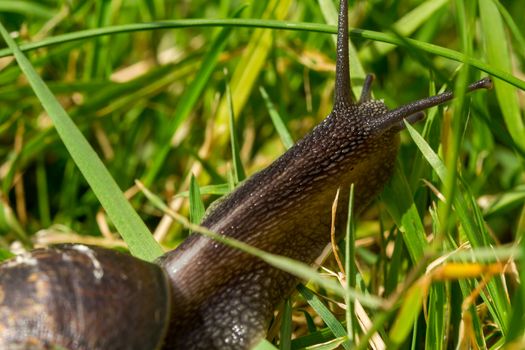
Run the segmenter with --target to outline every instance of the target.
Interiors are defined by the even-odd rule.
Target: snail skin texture
[[[298,279],[247,254],[231,248],[198,234],[193,234],[175,250],[165,254],[152,264],[106,249],[76,245],[37,250],[4,263],[0,271],[0,349],[26,349],[30,343],[38,350],[54,344],[70,349],[249,349],[264,336],[276,306],[293,291]],[[417,101],[390,111],[383,102],[370,99],[371,75],[366,78],[360,99],[355,101],[351,98],[348,51],[347,1],[341,1],[338,28],[336,80],[334,110],[309,134],[264,170],[254,175],[223,200],[203,220],[202,225],[213,231],[242,241],[263,250],[312,264],[330,240],[331,205],[338,189],[355,185],[355,208],[358,213],[379,193],[393,171],[404,118],[412,123],[422,118],[421,111],[449,100],[454,96],[449,92]],[[347,213],[348,191],[342,191],[338,203],[338,213]],[[490,79],[486,78],[468,87],[470,91],[491,86]],[[347,220],[346,215],[336,217],[339,228]]]

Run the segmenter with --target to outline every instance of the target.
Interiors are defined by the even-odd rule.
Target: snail
[[[277,305],[292,292],[298,282],[297,278],[247,254],[229,247],[198,234],[193,234],[174,250],[166,253],[154,263],[149,263],[112,250],[81,245],[65,245],[32,251],[5,262],[0,269],[0,349],[46,349],[55,347],[70,349],[248,349],[263,337]],[[235,238],[263,250],[312,264],[330,240],[331,204],[338,189],[355,184],[355,207],[358,214],[379,192],[392,174],[399,145],[399,131],[404,128],[403,120],[413,123],[423,118],[422,110],[453,99],[452,93],[448,92],[419,100],[391,110],[381,101],[371,99],[372,75],[367,76],[359,101],[354,101],[351,95],[348,50],[347,0],[341,0],[339,13],[335,94],[333,111],[305,137],[265,169],[255,174],[219,203],[202,221],[202,226],[220,234]],[[491,80],[486,78],[469,86],[469,91],[491,87]],[[343,191],[339,199],[340,212],[345,214],[349,195]],[[346,221],[345,215],[337,215],[339,226]]]

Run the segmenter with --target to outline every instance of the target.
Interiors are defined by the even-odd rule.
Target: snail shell
[[[82,245],[65,245],[55,248],[37,249],[28,254],[22,255],[1,265],[0,274],[0,349],[12,350],[19,349],[50,349],[54,348],[75,349],[160,349],[166,332],[171,302],[168,282],[164,271],[158,266],[112,250]]]

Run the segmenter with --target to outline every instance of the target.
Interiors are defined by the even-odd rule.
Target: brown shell
[[[50,349],[55,348],[76,349],[157,349],[161,347],[168,323],[170,304],[169,289],[165,274],[158,266],[112,250],[82,245],[66,245],[55,248],[39,249],[6,262],[0,266],[0,349]]]

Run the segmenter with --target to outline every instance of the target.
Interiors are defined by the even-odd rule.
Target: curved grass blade
[[[256,80],[264,65],[272,47],[273,40],[271,31],[259,28],[252,33],[248,44],[234,70],[230,81],[231,89],[231,95],[235,103],[233,114],[237,117],[241,112],[252,90]],[[231,114],[229,100],[223,96],[219,104],[215,125],[217,129],[216,138],[223,144],[226,140],[226,125]],[[263,15],[264,19],[274,15],[278,19],[283,19],[286,15],[290,6],[291,0],[271,0],[266,3]]]
[[[230,186],[227,184],[220,184],[216,185],[212,185],[204,186],[200,187],[200,191],[201,195],[208,194],[215,195],[219,195],[221,196],[227,194],[231,191]],[[191,194],[190,193],[189,191],[185,191],[179,193],[174,196],[176,197],[187,197]]]
[[[190,205],[190,221],[195,224],[200,223],[203,217],[205,212],[205,208],[201,196],[199,185],[198,185],[194,175],[192,174],[190,181],[189,197]]]
[[[55,13],[52,8],[43,5],[39,2],[35,2],[15,0],[2,0],[0,3],[0,13],[2,12],[15,13],[22,14],[29,17],[39,17],[47,20],[53,17]]]
[[[25,247],[30,248],[32,247],[32,243],[24,229],[18,220],[15,214],[9,205],[4,197],[3,193],[0,192],[0,233],[9,232],[13,234]]]
[[[518,47],[525,48],[525,36],[521,33],[520,29],[515,22],[510,14],[507,10],[501,3],[499,0],[494,0],[494,3],[497,7],[502,17],[505,21],[510,31],[514,37],[517,43]],[[525,52],[522,50],[516,50],[515,53],[525,58]]]
[[[416,7],[394,23],[391,28],[404,37],[412,34],[420,27],[428,21],[428,19],[432,16],[446,4],[450,1],[446,0],[427,0]],[[383,56],[396,47],[385,43],[373,43],[372,45],[364,47],[359,53],[359,57],[364,61],[369,61],[373,57]]]
[[[481,22],[484,34],[487,56],[487,60],[490,65],[504,71],[511,72],[512,68],[503,21],[497,7],[492,0],[479,0],[479,6]],[[520,112],[520,108],[516,89],[504,83],[498,79],[494,79],[494,86],[497,98],[508,130],[513,140],[519,148],[523,151],[525,150],[525,126],[523,122],[523,117]]]
[[[492,241],[488,231],[483,222],[480,209],[478,207],[472,194],[470,194],[467,185],[463,182],[461,182],[462,187],[458,188],[458,193],[452,197],[453,205],[466,236],[474,248],[488,246]],[[490,297],[486,298],[484,293],[482,294],[492,315],[505,335],[509,326],[507,320],[510,310],[509,302],[504,288],[500,279],[491,279],[487,285],[487,293]],[[406,127],[414,141],[437,174],[439,178],[442,182],[446,181],[448,170],[443,163],[417,131],[405,122]],[[470,202],[467,202],[466,198],[470,198]]]
[[[333,314],[321,301],[310,289],[301,284],[297,288],[301,294],[316,312],[320,316],[336,337],[346,337],[347,335],[345,328],[337,319]],[[348,341],[342,344],[345,349],[350,349],[352,345]]]
[[[154,157],[152,165],[147,171],[144,177],[144,182],[147,186],[152,183],[160,169],[164,166],[166,158],[171,148],[171,138],[175,133],[181,124],[185,121],[196,104],[218,63],[219,56],[224,50],[228,41],[232,28],[226,27],[219,32],[212,42],[208,51],[200,64],[200,68],[196,75],[180,97],[170,124],[166,133],[167,139],[161,142],[161,147]],[[246,5],[243,5],[233,13],[232,17],[234,18],[240,15]]]
[[[29,61],[20,50],[3,25],[0,22],[0,32],[7,44],[13,52],[18,63],[44,108],[52,120],[58,133],[79,169],[111,219],[113,223],[128,245],[132,254],[142,259],[151,261],[163,253],[162,249],[154,239],[146,226],[129,203],[103,163],[44,82],[34,69]]]
[[[403,239],[413,262],[416,263],[422,259],[428,244],[425,238],[425,233],[424,226],[415,204],[413,198],[408,182],[400,164],[397,164],[391,181],[386,185],[382,195],[382,198],[386,205],[388,211],[403,234]]]
[[[233,175],[233,181],[234,187],[246,178],[244,168],[241,161],[239,144],[237,132],[235,124],[235,110],[230,86],[227,82],[226,87],[226,93],[228,105],[229,116],[228,120],[229,124],[230,138],[230,143],[232,155]]]
[[[281,141],[286,148],[287,149],[291,148],[295,144],[284,122],[278,112],[276,111],[275,107],[265,89],[261,85],[260,92],[264,100],[269,113],[273,123],[277,132],[280,137]]]
[[[120,25],[103,28],[92,29],[55,36],[38,42],[22,44],[20,47],[22,51],[32,50],[43,47],[105,35],[134,32],[138,31],[174,28],[205,27],[237,27],[262,28],[286,30],[307,31],[330,34],[336,34],[337,30],[335,26],[324,24],[297,22],[288,22],[273,20],[247,19],[186,19],[184,20],[162,21],[151,23]],[[401,47],[414,48],[459,62],[466,63],[525,91],[525,80],[520,79],[505,71],[484,62],[476,58],[451,49],[413,39],[405,38],[401,39],[395,35],[369,30],[353,29],[349,31],[350,37],[368,39],[393,44]],[[14,54],[10,48],[0,49],[0,58]]]
[[[424,299],[426,296],[426,292],[424,287],[418,284],[414,284],[408,291],[404,299],[398,314],[389,333],[390,339],[394,344],[401,345],[412,329],[414,324],[416,321],[422,307]]]

